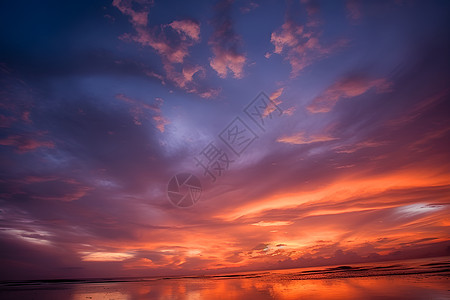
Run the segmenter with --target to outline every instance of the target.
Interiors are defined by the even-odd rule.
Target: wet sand
[[[0,299],[71,299],[75,300],[126,299],[181,299],[185,300],[200,299],[240,299],[253,300],[276,299],[398,299],[450,299],[450,258],[440,258],[438,259],[418,260],[335,266],[239,273],[210,276],[193,276],[173,278],[154,278],[97,280],[41,281],[3,282],[0,286]]]

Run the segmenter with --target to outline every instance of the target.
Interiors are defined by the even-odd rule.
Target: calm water
[[[294,269],[260,272],[228,274],[219,276],[211,276],[171,278],[145,278],[137,280],[113,281],[87,281],[83,280],[67,282],[43,281],[13,282],[4,282],[0,284],[0,299],[72,299],[76,300],[125,299],[181,299],[185,300],[204,299],[244,299],[248,300],[279,299],[418,299],[430,299],[437,300],[450,299],[450,257],[442,258],[337,266]]]

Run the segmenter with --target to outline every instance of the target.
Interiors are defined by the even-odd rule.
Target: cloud
[[[18,152],[22,153],[32,151],[42,147],[47,148],[54,148],[55,146],[52,141],[44,140],[38,140],[31,137],[27,135],[21,134],[23,135],[12,135],[0,140],[0,145],[7,146],[11,146],[15,148]]]
[[[189,84],[192,83],[194,79],[194,75],[199,74],[199,76],[205,75],[204,74],[204,68],[198,65],[194,66],[185,65],[182,69],[181,72],[177,72],[174,67],[170,65],[166,65],[165,67],[166,73],[168,78],[175,83],[178,87],[185,88],[186,88],[192,85]]]
[[[82,252],[81,254],[83,255],[82,258],[83,261],[123,261],[129,259],[133,257],[133,255],[129,253],[101,252]]]
[[[143,6],[141,11],[136,11],[133,7],[133,1],[129,0],[113,0],[112,5],[119,9],[122,13],[129,16],[132,24],[137,27],[143,26],[147,26],[148,20],[149,6],[153,5],[153,1],[137,1],[135,2]]]
[[[448,97],[450,90],[447,88],[435,93],[431,96],[428,97],[417,103],[404,114],[400,118],[390,121],[388,125],[391,126],[403,126],[407,124],[415,121],[422,116],[427,112],[428,112],[434,108]]]
[[[335,138],[327,136],[317,136],[305,137],[305,133],[303,132],[299,132],[289,136],[284,136],[280,138],[277,139],[277,142],[291,144],[295,145],[308,144],[320,142],[324,142],[336,140],[338,138]]]
[[[164,101],[162,98],[155,98],[155,102],[151,104],[146,103],[138,101],[127,96],[123,94],[117,94],[116,97],[118,99],[128,103],[131,105],[130,112],[133,117],[133,120],[136,125],[142,125],[142,121],[150,119],[150,114],[152,114],[151,118],[155,121],[157,127],[160,132],[164,132],[166,124],[167,125],[171,123],[162,115],[161,107]]]
[[[273,53],[284,56],[284,58],[291,66],[291,76],[294,77],[298,76],[301,71],[315,61],[326,56],[330,53],[332,48],[324,48],[319,41],[319,35],[314,31],[307,29],[303,26],[296,25],[291,21],[286,21],[281,28],[273,32],[271,36],[271,42],[275,47]],[[266,58],[271,57],[267,53]]]
[[[214,58],[211,58],[210,65],[218,74],[222,78],[226,78],[229,71],[233,73],[233,77],[239,79],[243,77],[243,69],[246,59],[244,55],[233,53],[233,51],[229,51],[218,47],[213,47],[213,52],[215,56]]]
[[[199,24],[189,20],[183,20],[179,21],[175,21],[167,25],[164,25],[158,28],[149,28],[145,25],[134,23],[136,34],[132,35],[128,34],[123,35],[121,39],[134,41],[144,46],[149,46],[155,50],[161,57],[164,63],[169,63],[173,64],[178,63],[183,63],[185,58],[189,55],[189,48],[199,41],[200,28]],[[170,29],[176,33],[175,37],[169,37],[167,30]]]
[[[143,46],[148,46],[155,50],[159,55],[161,59],[165,73],[165,79],[189,93],[193,93],[205,98],[213,97],[219,93],[217,89],[203,87],[194,81],[194,74],[205,70],[200,66],[195,66],[185,65],[186,58],[190,55],[189,49],[194,45],[200,42],[200,24],[196,21],[187,19],[183,20],[175,20],[170,23],[152,27],[148,26],[148,18],[152,2],[140,1],[118,0],[114,0],[112,5],[120,10],[121,13],[128,16],[135,32],[132,34],[127,33],[121,36],[121,39],[127,41],[133,41]],[[162,76],[152,71],[146,73],[150,76],[158,78],[164,83],[165,81]],[[137,5],[138,8],[133,8]]]
[[[368,141],[365,141],[357,143],[350,145],[342,145],[336,148],[336,152],[339,153],[353,153],[362,149],[370,148],[374,147],[378,147],[387,145],[387,143],[385,142]]]
[[[348,12],[347,15],[347,17],[354,21],[361,19],[362,15],[361,8],[361,3],[359,3],[359,0],[347,0],[346,3],[346,8]]]
[[[284,90],[284,88],[280,88],[278,89],[269,96],[270,99],[274,101],[275,100],[276,100],[280,97]],[[278,102],[277,104],[279,104]]]
[[[273,45],[274,43],[275,48],[274,53],[281,54],[285,48],[289,47],[293,47],[299,44],[297,36],[301,35],[303,32],[303,26],[297,26],[292,22],[285,22],[282,26],[280,30],[273,32],[271,36],[271,41]]]
[[[266,58],[270,58],[272,54],[277,54],[283,56],[286,61],[291,65],[291,77],[297,77],[303,69],[307,67],[316,61],[327,57],[340,48],[346,45],[347,41],[343,39],[337,41],[329,45],[323,45],[320,39],[321,31],[317,28],[320,24],[316,16],[319,9],[319,4],[315,1],[300,1],[305,5],[308,16],[306,24],[302,25],[298,25],[294,22],[295,18],[291,18],[287,17],[283,25],[278,29],[272,32],[270,41],[275,47],[272,53],[268,52],[265,55]]]
[[[233,28],[231,16],[231,6],[233,1],[227,0],[222,0],[216,7],[217,14],[213,22],[214,28],[214,32],[209,42],[213,53],[214,57],[210,58],[210,66],[218,73],[219,77],[224,78],[228,77],[228,73],[233,74],[233,77],[238,79],[243,77],[243,69],[247,60],[245,55],[239,51],[242,43],[242,40],[240,36],[236,34]]]
[[[290,107],[290,108],[283,110],[283,114],[287,115],[288,116],[292,116],[296,110],[296,108],[294,107]]]
[[[13,200],[23,198],[46,201],[54,201],[69,202],[78,200],[85,196],[88,192],[92,190],[92,187],[84,184],[75,179],[61,175],[48,176],[42,175],[34,175],[19,179],[7,179],[2,183],[4,191],[3,198]]]
[[[191,20],[183,20],[179,21],[174,21],[168,25],[180,34],[184,34],[186,37],[191,39],[196,42],[199,41],[200,37],[200,28],[199,24]]]
[[[316,15],[319,12],[320,8],[319,2],[316,0],[301,0],[300,2],[303,4],[305,4],[307,13],[309,17]]]
[[[244,5],[240,7],[240,11],[245,14],[248,13],[253,10],[259,7],[259,4],[251,0],[244,4]]]
[[[373,88],[376,93],[385,93],[391,91],[392,84],[388,80],[383,78],[375,79],[370,79],[364,76],[358,75],[353,75],[341,79],[337,81],[318,96],[308,105],[307,110],[313,113],[321,113],[330,111],[339,100],[356,97],[364,94]]]
[[[260,226],[265,226],[263,227],[273,226],[285,226],[293,224],[291,223],[293,222],[285,221],[270,221],[268,222],[264,221],[260,221],[251,225]]]

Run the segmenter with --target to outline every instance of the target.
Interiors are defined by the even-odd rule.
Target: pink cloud
[[[149,6],[148,8],[148,6],[153,4],[153,1],[135,1],[143,5],[142,10],[141,11],[137,11],[132,8],[132,1],[130,0],[113,0],[113,1],[112,5],[119,9],[121,13],[129,16],[133,25],[137,27],[138,26],[146,26],[148,21]]]
[[[230,12],[232,1],[221,1],[217,7],[221,14],[217,16],[215,20],[215,30],[209,42],[214,56],[210,60],[210,65],[212,69],[214,69],[221,78],[226,78],[228,74],[232,74],[234,78],[238,79],[243,77],[243,69],[247,60],[245,54],[238,51],[238,50],[242,42],[240,35],[236,34],[232,26],[232,22]]]
[[[121,40],[133,41],[143,46],[148,46],[155,50],[161,58],[165,72],[165,76],[151,72],[148,73],[149,76],[159,78],[164,84],[167,80],[189,93],[195,93],[202,97],[207,98],[212,97],[217,94],[217,90],[201,88],[194,80],[194,74],[204,72],[203,67],[197,66],[188,66],[184,65],[186,59],[190,54],[189,49],[194,45],[200,41],[200,24],[191,20],[175,20],[168,24],[152,27],[148,27],[148,16],[150,12],[149,6],[153,3],[142,1],[136,1],[114,0],[113,5],[121,11],[124,15],[128,16],[135,32],[132,34],[127,33],[121,36]],[[139,4],[140,8],[136,10],[132,4]]]
[[[180,34],[180,35],[183,34],[188,37],[197,42],[200,38],[200,26],[196,22],[189,20],[182,20],[180,21],[174,21],[168,25]]]
[[[270,95],[269,98],[274,101],[278,99],[280,97],[284,90],[284,88],[283,87],[278,89]],[[278,102],[277,104],[279,104]]]
[[[269,97],[275,105],[268,105],[264,111],[262,115],[264,118],[268,116],[278,108],[275,107],[283,103],[279,98],[282,94],[284,90],[284,87],[281,88],[277,89],[275,92],[271,93]],[[283,110],[283,114],[285,114],[289,116],[293,113],[295,109],[292,107],[286,110]]]
[[[140,126],[144,120],[149,120],[150,118],[155,122],[155,126],[160,132],[164,132],[166,125],[170,124],[170,121],[165,118],[162,114],[161,107],[165,101],[161,98],[157,97],[154,103],[150,104],[133,99],[123,94],[117,94],[116,98],[131,105],[129,111],[133,118],[133,122],[137,125]]]
[[[138,43],[144,46],[149,46],[155,50],[161,57],[164,63],[176,64],[177,63],[183,63],[185,58],[189,55],[189,48],[197,42],[191,39],[187,39],[185,34],[175,30],[178,34],[177,38],[173,39],[169,39],[165,31],[168,28],[173,28],[170,26],[163,26],[160,28],[150,28],[139,26],[140,27],[135,27],[136,33],[135,35],[125,34],[121,37],[124,40],[130,40]]]
[[[283,114],[288,116],[292,116],[296,110],[296,109],[294,106],[287,109],[284,109],[283,112]]]
[[[361,76],[352,76],[339,80],[315,98],[307,108],[310,112],[315,113],[326,112],[330,111],[339,100],[359,96],[367,92],[372,89],[374,89],[376,93],[384,93],[390,91],[392,84],[383,78],[377,79],[371,79]]]
[[[181,67],[177,68],[176,66],[169,64],[165,64],[164,67],[166,74],[167,79],[174,83],[178,87],[183,89],[189,93],[195,94],[203,98],[212,98],[217,96],[219,92],[219,89],[217,89],[197,84],[196,79],[205,77],[205,71],[204,67],[197,65],[193,65],[185,64]]]
[[[289,47],[293,47],[299,44],[298,37],[300,35],[303,33],[303,26],[297,26],[290,22],[285,22],[282,26],[280,30],[273,32],[271,36],[271,41],[273,45],[274,43],[275,48],[274,53],[281,54],[285,48]]]
[[[181,72],[176,71],[174,67],[170,65],[166,65],[165,67],[166,73],[169,79],[175,83],[178,87],[184,88],[188,87],[192,83],[194,79],[194,75],[198,73],[199,74],[204,75],[204,68],[200,66],[197,65],[193,66],[186,65],[182,68]]]
[[[308,18],[305,25],[298,25],[288,18],[282,26],[271,34],[271,42],[275,47],[272,53],[268,52],[265,55],[266,58],[270,58],[272,54],[277,54],[283,56],[286,61],[291,65],[291,77],[297,77],[302,70],[310,65],[317,60],[325,58],[346,44],[346,40],[339,40],[333,44],[325,46],[319,40],[321,33],[317,28],[321,23],[316,17],[319,7],[315,1],[301,1],[306,7]]]
[[[28,152],[42,147],[49,148],[54,148],[55,144],[51,141],[45,141],[39,140],[23,135],[11,135],[4,139],[0,140],[0,145],[8,146],[12,146],[16,148],[19,153]]]
[[[313,62],[331,52],[330,49],[325,48],[320,45],[318,37],[318,33],[309,30],[305,30],[305,26],[299,26],[290,21],[286,21],[279,30],[274,31],[271,36],[271,43],[275,46],[274,53],[284,56],[285,60],[288,61],[291,66],[291,75],[294,77],[298,75],[303,69],[313,63]]]
[[[219,77],[223,78],[227,77],[229,70],[233,75],[233,77],[238,79],[243,77],[243,68],[245,64],[246,60],[245,56],[241,54],[234,53],[230,51],[225,50],[219,47],[213,48],[213,52],[215,56],[210,60],[210,66],[218,73]]]

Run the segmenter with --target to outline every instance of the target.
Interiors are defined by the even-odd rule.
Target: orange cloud
[[[133,257],[133,254],[128,253],[106,252],[83,252],[82,255],[82,260],[85,261],[123,261],[125,260]]]
[[[277,139],[277,143],[278,142],[296,145],[307,144],[309,144],[319,142],[323,142],[336,140],[338,138],[335,138],[327,136],[317,136],[305,137],[305,133],[303,132],[299,132],[295,134],[288,136],[284,136]]]
[[[316,190],[282,194],[278,194],[255,200],[254,202],[243,204],[224,214],[218,214],[219,217],[230,221],[244,216],[248,216],[272,209],[291,208],[308,203],[316,205],[320,203],[327,203],[328,207],[335,203],[344,202],[355,196],[366,199],[366,201],[360,204],[364,206],[369,205],[366,197],[370,195],[374,196],[388,190],[399,188],[438,187],[447,185],[449,179],[448,175],[438,170],[408,170],[404,171],[393,172],[389,174],[363,178],[358,178],[359,176],[355,174],[348,178],[342,178],[326,187],[322,187]],[[385,207],[386,203],[382,203],[380,207]],[[357,201],[351,205],[358,205]]]
[[[284,90],[284,88],[280,88],[278,89],[269,96],[270,99],[274,101],[275,100],[279,98],[283,92]],[[277,104],[279,104],[278,102]]]

